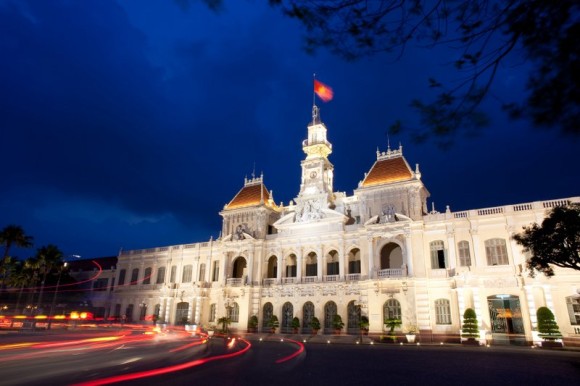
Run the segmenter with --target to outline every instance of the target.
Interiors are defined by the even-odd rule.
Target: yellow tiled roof
[[[389,159],[377,160],[363,181],[362,186],[365,187],[408,180],[412,178],[413,174],[403,157],[390,158]]]
[[[259,205],[262,199],[264,203],[268,204],[270,196],[269,192],[266,188],[261,182],[257,184],[249,185],[244,186],[230,202],[230,203],[226,205],[225,209],[234,209]]]

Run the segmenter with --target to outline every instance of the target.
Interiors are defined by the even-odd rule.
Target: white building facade
[[[302,177],[298,196],[286,206],[276,204],[262,177],[246,179],[242,188],[220,213],[223,223],[220,239],[198,243],[120,252],[110,315],[125,315],[132,321],[146,320],[154,313],[170,324],[189,323],[214,326],[220,317],[229,315],[234,329],[245,332],[250,315],[257,315],[261,331],[268,331],[266,324],[272,314],[278,316],[282,333],[291,331],[290,323],[294,316],[300,319],[302,333],[310,333],[310,320],[316,316],[323,326],[321,333],[332,333],[332,317],[338,313],[346,324],[343,333],[358,334],[361,314],[369,317],[371,334],[386,334],[384,320],[390,317],[402,319],[401,331],[413,325],[417,327],[423,341],[458,341],[465,308],[474,308],[481,327],[494,342],[531,342],[537,323],[536,310],[543,305],[552,310],[566,340],[573,344],[580,335],[580,272],[569,269],[556,269],[556,275],[548,280],[542,274],[530,279],[525,269],[525,257],[511,236],[534,222],[540,223],[552,207],[580,201],[579,197],[457,212],[440,213],[427,208],[428,191],[422,182],[418,165],[410,167],[401,148],[377,153],[377,159],[351,196],[333,190],[334,169],[329,159],[333,147],[327,139],[327,129],[320,119],[318,108],[314,106],[307,139],[303,143]]]

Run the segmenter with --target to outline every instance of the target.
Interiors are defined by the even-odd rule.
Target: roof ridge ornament
[[[390,158],[401,157],[403,154],[403,149],[402,145],[399,145],[399,148],[396,150],[391,150],[389,145],[386,152],[380,152],[377,148],[377,161],[381,160],[392,159]]]

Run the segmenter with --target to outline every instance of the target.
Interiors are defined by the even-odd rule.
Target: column
[[[316,252],[317,256],[317,281],[322,281],[323,271],[323,266],[325,263],[325,256],[322,255],[322,248],[319,247]]]
[[[448,252],[449,250],[448,268],[451,269],[455,269],[457,265],[456,248],[454,233],[453,231],[448,231],[447,234]]]
[[[410,231],[406,231],[405,234],[405,240],[406,254],[405,258],[406,258],[405,264],[407,265],[407,275],[411,277],[413,276],[413,261],[412,244],[411,242]]]
[[[253,249],[249,251],[248,263],[248,267],[247,280],[248,280],[247,284],[251,285],[253,284],[253,280],[254,274],[253,276],[254,266],[254,253]]]
[[[227,284],[227,279],[229,274],[227,270],[228,257],[228,253],[223,251],[222,256],[223,254],[220,264],[221,268],[220,266],[221,273],[223,276],[223,280],[222,282],[224,285]],[[211,265],[209,268],[210,268],[211,271]]]
[[[374,257],[373,242],[373,238],[374,237],[371,236],[367,237],[368,245],[368,277],[369,279],[373,278],[374,264]]]
[[[524,285],[525,294],[529,312],[531,325],[532,329],[536,329],[537,327],[537,311],[534,298],[533,290],[533,286],[527,285],[525,287]]]
[[[297,258],[296,279],[299,284],[302,280],[302,262],[303,248],[299,248]]]
[[[472,289],[473,297],[474,311],[476,312],[477,318],[478,319],[480,328],[482,327],[483,323],[483,319],[481,307],[480,297],[478,288],[474,288]]]
[[[342,280],[345,278],[345,264],[348,264],[348,262],[345,258],[344,252],[344,248],[345,247],[341,246],[338,251],[339,255],[338,262],[339,260],[339,279]]]

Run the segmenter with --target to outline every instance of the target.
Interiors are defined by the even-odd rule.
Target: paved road
[[[252,347],[240,356],[229,356],[247,345],[240,342],[231,350],[220,337],[212,339],[209,344],[184,348],[191,339],[185,338],[177,339],[112,342],[112,346],[98,346],[86,351],[82,345],[46,348],[21,348],[9,351],[1,348],[9,342],[0,338],[0,385],[66,385],[88,380],[97,380],[111,375],[133,373],[149,369],[220,358],[195,366],[190,366],[179,371],[122,383],[126,385],[143,385],[160,384],[164,386],[183,385],[281,385],[404,385],[578,385],[580,378],[580,353],[576,351],[557,351],[516,347],[479,347],[412,345],[364,345],[342,344],[334,340],[332,344],[306,342],[304,352],[282,363],[277,363],[295,353],[299,346],[286,340],[274,339],[260,341],[250,339]],[[66,337],[46,337],[52,341],[75,338],[70,335]],[[18,361],[8,360],[10,355],[22,355]],[[29,338],[39,340],[39,335]]]

